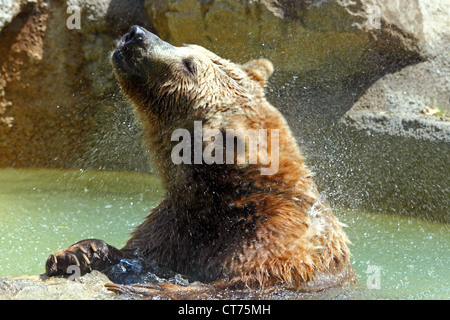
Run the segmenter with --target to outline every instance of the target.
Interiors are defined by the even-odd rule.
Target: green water
[[[369,298],[398,299],[450,299],[450,229],[448,224],[430,222],[415,218],[409,218],[404,216],[388,215],[338,209],[335,214],[347,225],[346,231],[351,241],[352,262],[358,276],[358,287],[365,289],[363,297]],[[376,289],[377,283],[374,279],[378,271],[379,289]]]
[[[153,207],[157,205],[161,198],[162,188],[158,180],[151,175],[131,172],[111,172],[77,171],[0,169],[0,275],[14,275],[37,274],[45,272],[44,263],[49,254],[86,238],[99,238],[119,248],[124,245],[134,227],[138,225]]]
[[[148,174],[132,172],[111,172],[16,169],[0,169],[0,275],[18,275],[39,274],[44,272],[44,263],[49,254],[85,238],[99,238],[119,248],[124,245],[133,229],[161,199],[164,192],[158,179]],[[346,231],[352,243],[352,261],[358,277],[358,283],[342,293],[342,298],[383,299],[450,299],[450,293],[450,232],[449,225],[407,217],[364,212],[339,208],[334,208],[336,214],[347,226]]]

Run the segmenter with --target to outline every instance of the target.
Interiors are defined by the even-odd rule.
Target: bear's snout
[[[135,25],[130,28],[129,32],[125,34],[122,38],[122,42],[126,45],[132,43],[142,43],[147,37],[145,32],[150,33],[142,27]]]
[[[137,25],[135,25],[130,28],[129,32],[124,35],[121,40],[118,46],[119,48],[123,47],[127,47],[140,46],[146,49],[150,49],[154,47],[160,46],[166,49],[173,46],[168,43],[162,40],[156,35],[150,32],[144,28]]]

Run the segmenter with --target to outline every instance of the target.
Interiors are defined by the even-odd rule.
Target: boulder
[[[100,300],[121,299],[121,297],[105,288],[104,284],[111,282],[105,275],[97,271],[92,272],[74,280],[69,280],[65,278],[57,278],[55,277],[49,278],[44,275],[40,275],[5,277],[0,277],[0,299],[3,300]]]
[[[438,63],[435,59],[404,68],[398,72],[384,76],[371,86],[342,118],[342,123],[356,128],[363,131],[377,132],[417,139],[437,141],[450,143],[450,119],[449,108],[450,72],[449,64],[445,65]]]
[[[380,28],[390,28],[395,27],[410,34],[414,39],[416,50],[424,61],[407,67],[391,74],[387,74],[379,79],[368,89],[342,118],[342,123],[360,130],[375,132],[383,132],[388,134],[420,139],[450,142],[450,99],[449,95],[450,87],[450,34],[448,27],[450,20],[450,13],[448,9],[449,1],[399,1],[375,0],[378,7],[383,24]]]
[[[31,2],[33,0],[0,0],[0,30],[1,30],[12,21],[15,17],[27,3]]]

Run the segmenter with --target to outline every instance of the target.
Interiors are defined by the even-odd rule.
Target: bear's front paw
[[[81,276],[94,270],[98,270],[101,271],[114,262],[111,256],[111,251],[118,251],[101,240],[93,239],[88,239],[76,243],[66,249],[61,250],[49,256],[46,262],[46,272],[47,276],[65,275],[75,274]]]

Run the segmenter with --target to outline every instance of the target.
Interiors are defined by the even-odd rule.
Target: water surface
[[[49,254],[66,247],[80,240],[88,238],[99,238],[116,247],[122,247],[128,239],[129,235],[148,213],[150,209],[158,204],[162,195],[162,188],[159,180],[148,174],[129,172],[110,172],[33,169],[0,169],[0,254],[2,258],[0,264],[0,275],[14,275],[37,274],[45,272],[45,261]]]

